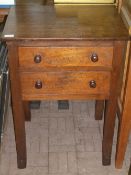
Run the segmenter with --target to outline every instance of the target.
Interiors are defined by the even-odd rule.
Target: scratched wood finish
[[[65,71],[67,72],[43,72],[38,73],[36,72],[24,73],[20,73],[21,86],[22,90],[22,96],[24,100],[29,100],[34,99],[34,100],[47,98],[46,96],[51,99],[53,98],[53,95],[59,95],[59,99],[63,96],[69,95],[78,94],[83,96],[83,94],[87,95],[88,94],[97,94],[105,96],[108,98],[110,85],[110,73],[108,72],[99,72],[95,71],[91,72],[82,72],[76,71],[78,72],[73,71],[69,72]],[[40,89],[35,88],[35,84],[38,80],[42,82],[42,88]],[[93,80],[97,83],[95,88],[91,88],[90,85],[90,81]]]
[[[39,6],[41,5],[36,6],[32,6],[28,7],[24,6],[23,7],[19,6],[16,8],[12,8],[8,17],[6,25],[4,30],[3,35],[13,34],[15,38],[6,37],[6,40],[21,39],[50,39],[54,38],[55,39],[66,39],[75,40],[82,39],[84,40],[88,39],[93,40],[107,40],[109,39],[118,40],[127,38],[127,30],[124,26],[123,22],[120,16],[117,12],[116,7],[112,6],[88,6],[81,8],[76,9],[76,15],[72,17],[71,15],[62,18],[62,14],[57,16],[57,10],[52,6]],[[73,9],[73,5],[71,8]]]
[[[20,67],[27,68],[35,68],[54,67],[61,67],[88,66],[94,67],[97,66],[109,68],[111,69],[112,65],[113,51],[113,47],[67,47],[54,47],[52,48],[48,47],[42,48],[44,47],[19,47],[19,63]],[[35,60],[34,60],[36,56],[40,56],[41,57],[41,61],[39,63],[35,63]],[[97,54],[95,55],[98,56],[98,60],[95,61],[95,63],[92,59],[93,54]],[[27,64],[28,61],[28,66]]]

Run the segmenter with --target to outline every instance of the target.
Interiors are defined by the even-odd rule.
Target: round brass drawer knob
[[[37,89],[41,89],[42,87],[42,81],[41,80],[37,80],[35,84],[35,88]]]
[[[95,80],[91,80],[89,83],[90,88],[96,88],[96,81]]]
[[[34,62],[36,63],[40,63],[42,59],[41,55],[36,55],[34,58]]]
[[[98,60],[98,55],[96,53],[92,53],[91,58],[92,63],[93,62],[97,62]]]

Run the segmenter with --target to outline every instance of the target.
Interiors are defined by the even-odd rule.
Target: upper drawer
[[[19,52],[18,50],[19,56],[19,66],[25,68],[32,68],[55,67],[71,67],[78,66],[76,67],[91,66],[102,66],[111,68],[112,64],[113,52],[113,47],[66,47],[19,47]]]

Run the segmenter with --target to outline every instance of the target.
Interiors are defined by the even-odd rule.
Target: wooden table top
[[[117,12],[117,9],[113,6],[74,6],[73,5],[69,6],[50,6],[37,5],[33,6],[20,6],[12,7],[9,14],[2,37],[7,40],[22,39],[68,39],[95,40],[93,39],[100,40],[120,40],[128,38],[128,32],[120,16]]]

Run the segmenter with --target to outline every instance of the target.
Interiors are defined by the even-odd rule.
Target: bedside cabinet
[[[124,56],[128,38],[128,33],[115,7],[113,6],[88,6],[84,7],[78,6],[77,7],[73,6],[69,7],[70,10],[75,8],[75,13],[63,16],[57,13],[56,7],[42,6],[32,6],[27,9],[23,6],[12,8],[8,17],[3,34],[3,39],[7,42],[9,53],[8,52],[9,60],[10,76],[12,99],[12,105],[15,130],[18,167],[21,168],[26,168],[26,150],[25,127],[25,119],[30,120],[30,112],[28,106],[28,102],[32,100],[72,100],[81,99],[85,100],[89,99],[106,100],[107,109],[105,114],[104,131],[102,147],[103,153],[103,165],[109,165],[111,160],[112,141],[113,137],[116,111],[118,94],[119,94],[119,82],[120,74],[124,60]]]

